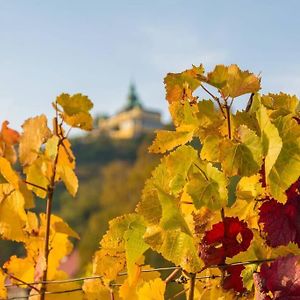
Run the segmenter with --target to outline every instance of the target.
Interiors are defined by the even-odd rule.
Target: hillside
[[[61,186],[57,190],[54,210],[56,214],[61,216],[80,234],[81,239],[77,244],[81,260],[83,266],[89,261],[94,251],[98,248],[98,244],[102,236],[108,228],[108,221],[113,218],[127,212],[132,212],[139,199],[145,181],[149,176],[152,170],[158,162],[159,157],[148,153],[147,149],[154,136],[147,135],[134,140],[113,140],[104,137],[94,138],[87,137],[73,140],[72,143],[77,165],[77,172],[79,180],[79,188],[76,198],[72,199]]]

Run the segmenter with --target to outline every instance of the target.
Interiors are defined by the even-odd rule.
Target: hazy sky
[[[51,101],[62,92],[87,94],[95,104],[93,112],[105,112],[111,114],[124,105],[130,81],[134,80],[143,103],[148,107],[162,109],[165,120],[168,116],[164,93],[163,78],[167,72],[179,72],[195,64],[204,63],[207,70],[211,70],[214,65],[220,63],[226,64],[235,63],[256,73],[262,72],[263,80],[263,91],[277,92],[282,90],[294,94],[300,95],[300,1],[253,0],[185,1],[169,0],[133,1],[51,0],[45,1],[21,0],[0,1],[0,122],[6,119],[10,121],[12,127],[18,128],[26,118],[43,113],[52,116]]]

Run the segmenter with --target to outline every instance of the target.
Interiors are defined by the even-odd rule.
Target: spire
[[[142,107],[142,105],[138,96],[136,92],[135,84],[131,83],[129,88],[129,92],[127,98],[127,102],[125,106],[124,110],[130,110],[136,107]]]

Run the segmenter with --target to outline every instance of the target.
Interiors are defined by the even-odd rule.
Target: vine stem
[[[189,291],[188,300],[194,300],[194,295],[195,285],[196,277],[196,273],[192,273],[191,275],[190,273],[190,282]]]
[[[27,285],[29,287],[33,289],[39,293],[40,292],[38,288],[37,288],[33,285],[29,284],[22,280],[9,273],[2,269],[2,270],[6,275],[15,280],[19,282],[23,285]]]
[[[206,92],[217,102],[221,112],[222,113],[224,117],[226,117],[222,106],[220,102],[220,99],[216,96],[211,93],[206,87],[201,84],[202,89]]]
[[[44,244],[44,256],[46,264],[45,263],[45,268],[43,272],[42,280],[41,293],[40,299],[43,300],[45,299],[46,285],[44,282],[47,280],[48,266],[48,261],[50,249],[49,250],[50,230],[51,219],[52,209],[52,205],[54,192],[55,184],[56,169],[58,160],[59,149],[62,140],[60,139],[57,146],[57,152],[54,160],[53,167],[53,173],[47,190],[47,194],[46,215],[46,228]],[[58,136],[59,129],[58,126],[58,119],[56,116],[55,121],[55,131]]]
[[[229,139],[231,139],[231,125],[230,110],[230,106],[225,102],[226,118],[227,120],[228,134]]]

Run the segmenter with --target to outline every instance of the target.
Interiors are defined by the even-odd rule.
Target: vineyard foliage
[[[62,94],[53,103],[55,114],[50,130],[45,114],[26,120],[23,125],[21,134],[9,127],[8,121],[3,121],[0,138],[0,234],[2,239],[15,241],[23,244],[26,251],[26,257],[13,256],[0,268],[0,299],[7,299],[6,281],[28,288],[33,299],[151,299],[155,300],[164,299],[170,282],[175,281],[182,286],[182,295],[186,294],[187,299],[257,299],[261,300],[278,299],[298,299],[300,295],[300,128],[299,98],[284,93],[263,95],[259,93],[261,86],[261,78],[248,71],[243,71],[236,65],[217,65],[213,71],[206,73],[202,64],[180,73],[170,73],[165,77],[166,97],[175,130],[159,130],[148,151],[163,154],[161,161],[145,184],[141,199],[133,213],[118,217],[110,221],[109,229],[101,241],[92,263],[92,271],[84,281],[64,281],[68,275],[60,270],[60,260],[72,252],[72,244],[69,238],[79,239],[78,235],[59,217],[52,214],[51,210],[56,183],[62,181],[71,196],[75,196],[78,188],[78,182],[75,172],[75,160],[68,137],[71,128],[92,130],[92,119],[90,112],[93,104],[86,96]],[[159,253],[175,268],[172,274],[166,278],[146,264],[145,253],[150,251]],[[47,201],[47,211],[38,215],[34,212],[35,201]],[[241,110],[233,110],[241,106],[247,100],[247,105]]]

